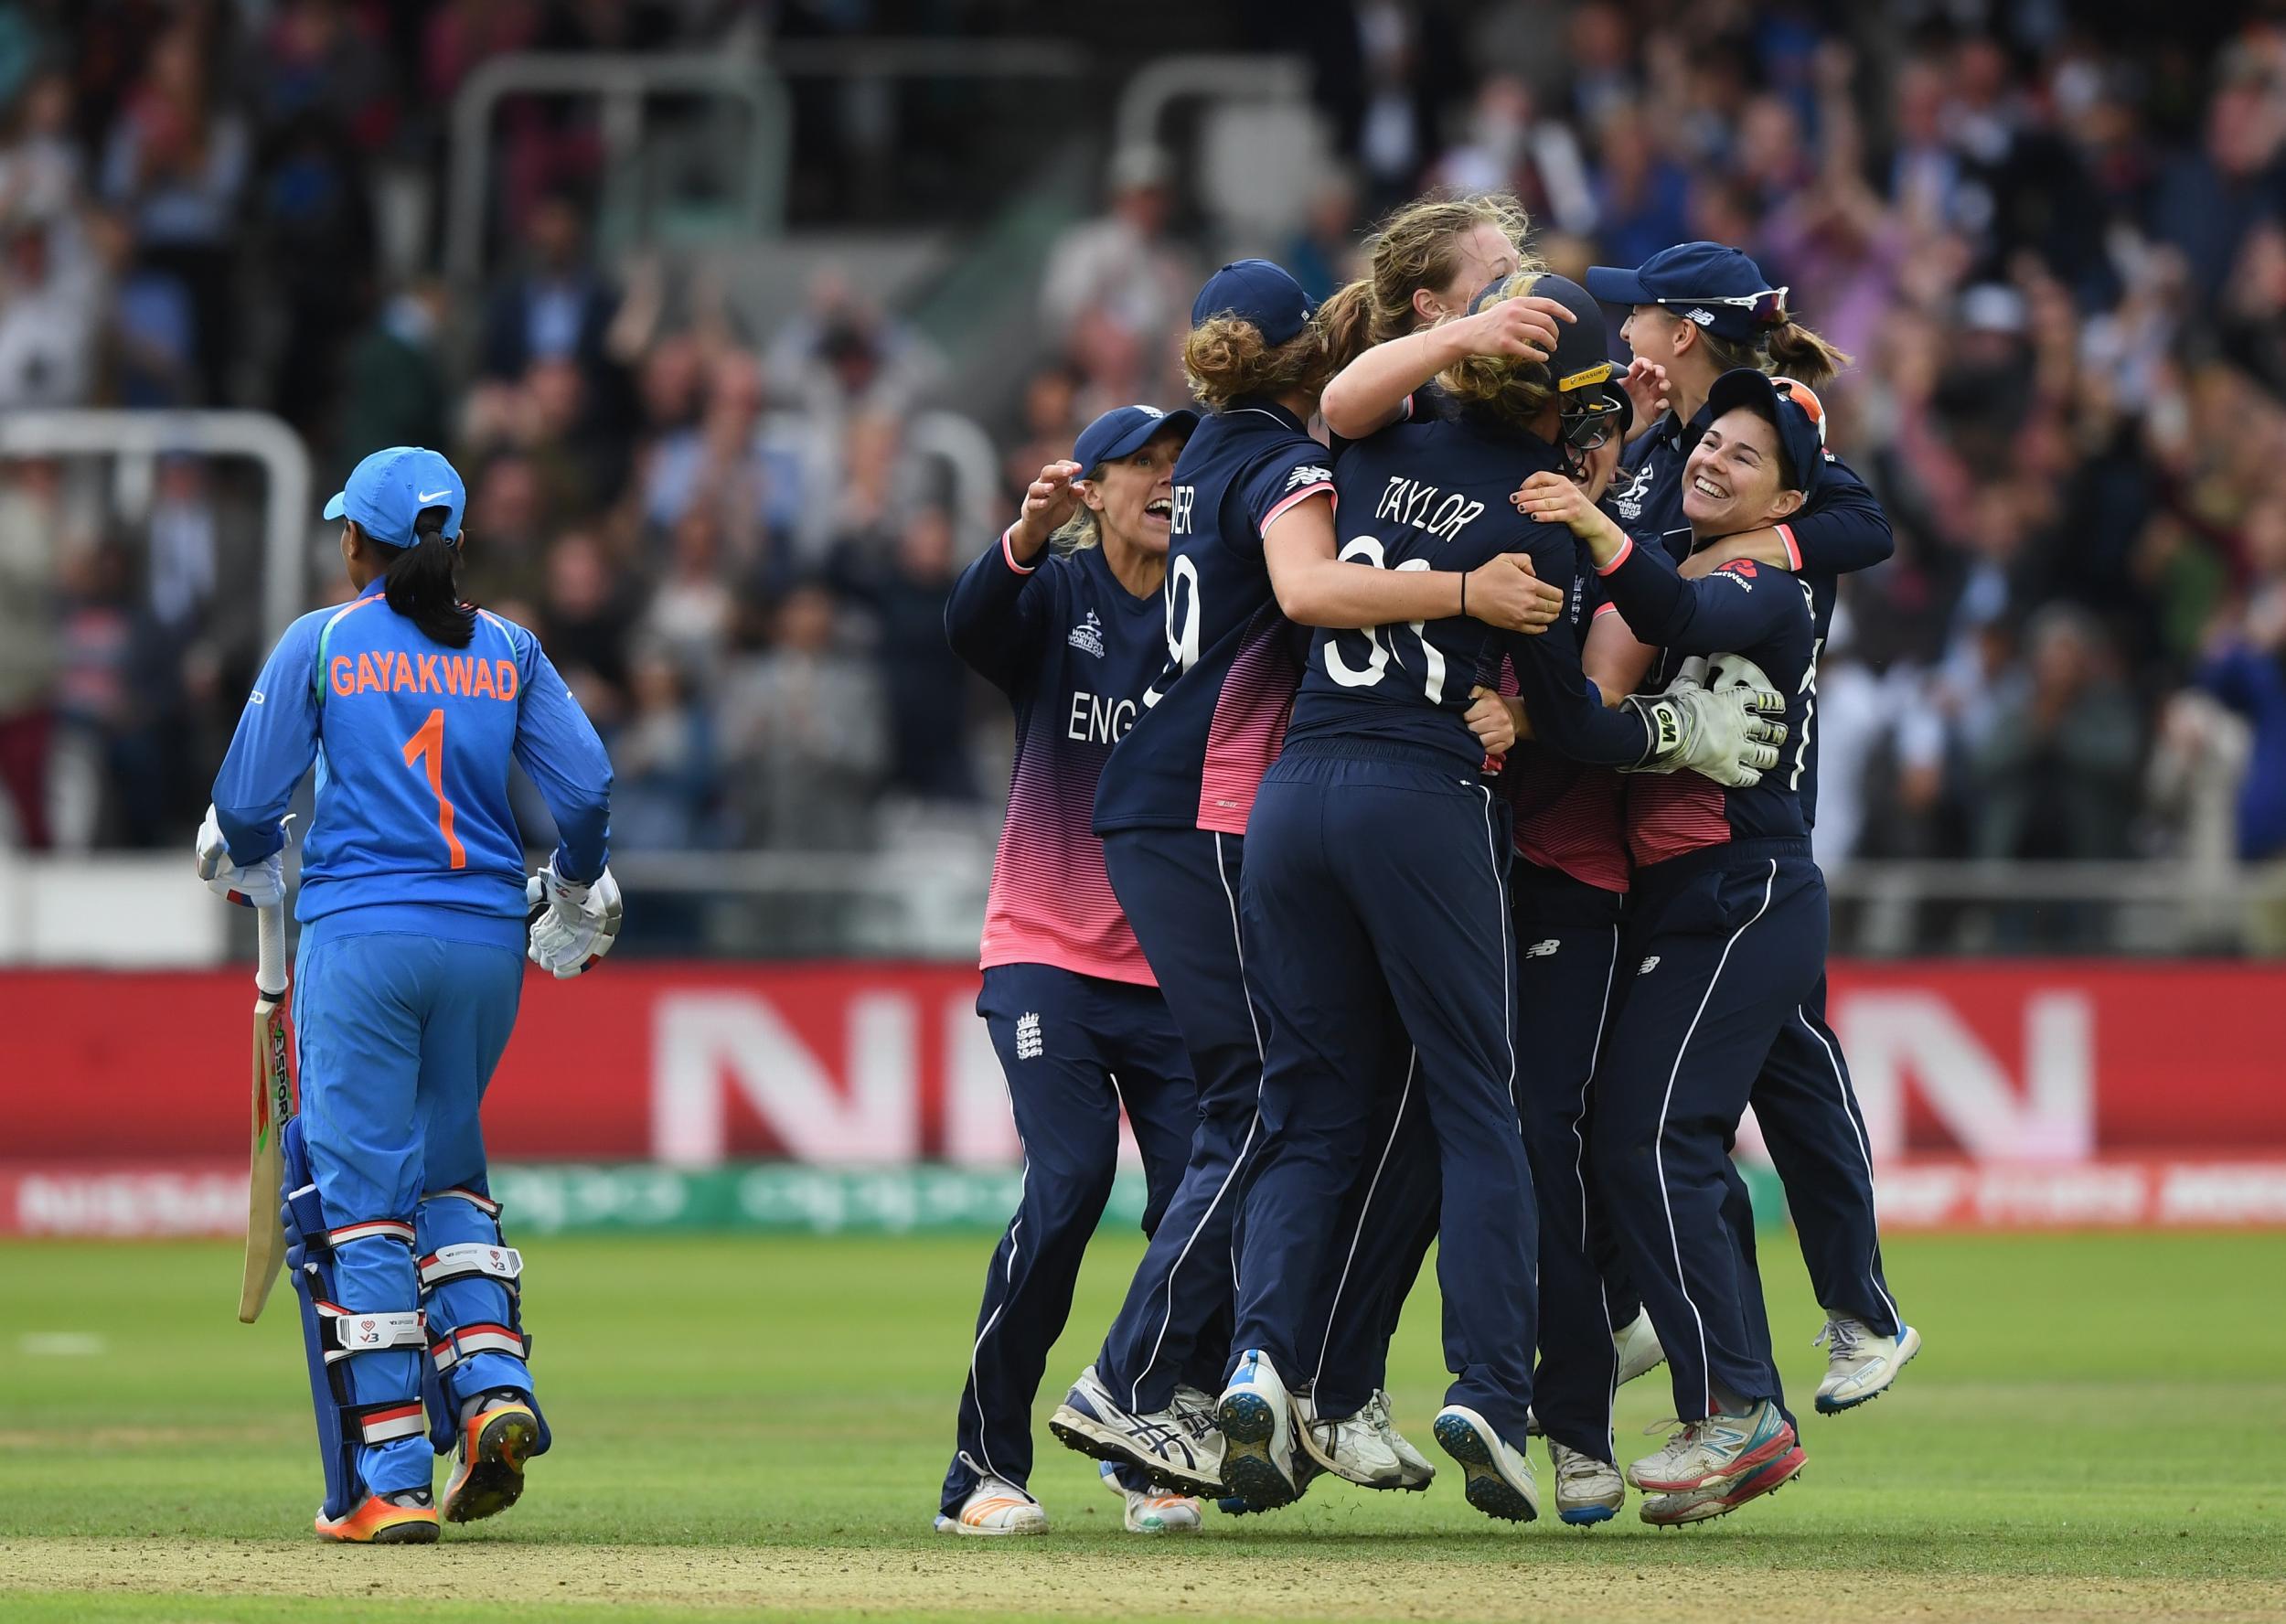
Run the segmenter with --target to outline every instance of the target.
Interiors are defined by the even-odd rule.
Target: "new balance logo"
[[[1309,484],[1330,482],[1331,477],[1330,470],[1322,466],[1304,465],[1294,468],[1290,473],[1284,488],[1289,491]]]
[[[1041,1018],[1037,1012],[1026,1012],[1020,1017],[1015,1028],[1016,1053],[1020,1060],[1038,1059],[1043,1052],[1044,1047],[1041,1029]]]
[[[1082,624],[1072,628],[1067,637],[1068,646],[1088,653],[1101,660],[1106,654],[1100,620],[1095,611],[1088,610]]]
[[[1637,974],[1640,976],[1650,974],[1661,961],[1659,956],[1651,956],[1644,958],[1640,965]]]
[[[1560,940],[1555,938],[1549,938],[1533,943],[1525,948],[1524,955],[1527,958],[1553,956],[1559,951]]]

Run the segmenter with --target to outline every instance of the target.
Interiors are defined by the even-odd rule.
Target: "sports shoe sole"
[[[939,1513],[935,1520],[934,1526],[935,1533],[967,1537],[993,1538],[1043,1536],[1051,1531],[1044,1519],[1015,1526],[997,1528],[977,1527],[962,1522],[959,1519]]]
[[[1777,1491],[1800,1475],[1807,1459],[1803,1450],[1797,1445],[1785,1456],[1736,1482],[1719,1494],[1691,1497],[1694,1503],[1672,1515],[1660,1515],[1656,1500],[1645,1501],[1640,1512],[1642,1522],[1659,1527],[1680,1527],[1725,1516],[1751,1501]]]
[[[1623,1490],[1618,1503],[1607,1504],[1599,1501],[1566,1506],[1559,1501],[1557,1514],[1559,1521],[1569,1526],[1590,1527],[1613,1519],[1624,1500]]]
[[[1886,1392],[1905,1367],[1921,1351],[1920,1334],[1908,1325],[1904,1328],[1899,1345],[1899,1354],[1890,1364],[1880,1384],[1847,1399],[1834,1399],[1821,1394],[1813,1401],[1816,1413],[1828,1416],[1842,1414],[1877,1398]]]
[[[315,1533],[331,1543],[397,1545],[433,1544],[439,1540],[439,1524],[434,1509],[386,1507],[376,1512],[374,1501],[370,1501],[343,1519],[330,1521],[320,1515],[314,1523]],[[379,1520],[381,1525],[368,1532],[369,1525]]]
[[[1064,1446],[1091,1458],[1137,1469],[1154,1484],[1191,1497],[1212,1498],[1223,1494],[1223,1481],[1176,1469],[1132,1448],[1122,1435],[1068,1405],[1063,1405],[1052,1415],[1048,1430]]]
[[[1791,1425],[1782,1425],[1779,1432],[1724,1467],[1692,1480],[1649,1480],[1629,1472],[1627,1479],[1647,1493],[1661,1494],[1691,1492],[1734,1482],[1779,1458],[1798,1446],[1799,1441]]]
[[[1224,1396],[1218,1405],[1218,1418],[1225,1441],[1223,1480],[1231,1496],[1250,1502],[1255,1510],[1267,1510],[1290,1504],[1300,1496],[1298,1489],[1274,1461],[1269,1448],[1276,1433],[1276,1413],[1270,1401],[1256,1394],[1242,1393]]]
[[[1465,1417],[1441,1414],[1435,1422],[1434,1432],[1438,1445],[1464,1468],[1464,1492],[1471,1506],[1487,1515],[1512,1522],[1527,1522],[1536,1520],[1539,1509],[1498,1471],[1490,1445]]]
[[[484,1520],[516,1504],[525,1488],[524,1463],[539,1439],[536,1416],[527,1408],[513,1406],[473,1416],[464,1428],[463,1463],[446,1488],[441,1508],[444,1519],[458,1523]]]

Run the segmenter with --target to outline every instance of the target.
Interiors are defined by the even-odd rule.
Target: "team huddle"
[[[1031,1494],[1031,1408],[1114,1178],[1123,1107],[1144,1162],[1148,1245],[1115,1321],[1049,1423],[1058,1440],[1098,1460],[1135,1533],[1197,1529],[1206,1497],[1234,1513],[1289,1505],[1326,1473],[1373,1490],[1426,1490],[1437,1469],[1394,1425],[1384,1375],[1390,1336],[1435,1240],[1450,1388],[1431,1429],[1479,1512],[1522,1522],[1542,1510],[1527,1437],[1544,1434],[1564,1522],[1608,1521],[1635,1486],[1645,1522],[1675,1526],[1725,1514],[1799,1475],[1805,1457],[1772,1355],[1747,1192],[1728,1152],[1749,1105],[1782,1181],[1825,1320],[1821,1414],[1878,1396],[1919,1348],[1883,1276],[1864,1124],[1823,1007],[1828,903],[1808,837],[1816,807],[1816,668],[1841,576],[1889,556],[1887,518],[1827,445],[1817,389],[1848,360],[1799,323],[1746,253],[1699,241],[1573,283],[1539,265],[1512,198],[1435,197],[1397,210],[1373,239],[1369,273],[1315,307],[1287,272],[1261,259],[1224,265],[1198,294],[1182,358],[1198,409],[1126,406],[1099,417],[1030,487],[1018,518],[956,582],[945,616],[950,641],[1016,708],[1017,756],[983,936],[981,997],[1026,1157],[1022,1202],[991,1258],[936,1527],[970,1535],[1045,1533],[1047,1513]],[[1621,1467],[1612,1431],[1615,1391],[1664,1360],[1679,1420],[1661,1448]],[[1625,367],[1608,354],[1605,309],[1624,313]]]

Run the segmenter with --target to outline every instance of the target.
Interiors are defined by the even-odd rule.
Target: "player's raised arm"
[[[1055,533],[1074,517],[1081,505],[1076,484],[1087,472],[1077,461],[1061,460],[1045,465],[1028,488],[1018,518],[956,579],[945,604],[944,622],[948,644],[963,661],[1006,692],[1028,668],[1049,620],[1054,582],[1038,569]]]

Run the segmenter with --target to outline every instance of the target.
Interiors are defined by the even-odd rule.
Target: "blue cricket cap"
[[[1116,408],[1100,415],[1083,430],[1075,442],[1071,460],[1079,464],[1084,475],[1105,462],[1134,454],[1161,431],[1173,426],[1187,436],[1198,424],[1199,413],[1187,408],[1168,412],[1148,405],[1134,404]]]
[[[448,511],[443,533],[446,539],[458,541],[466,499],[465,486],[459,475],[441,454],[424,447],[397,446],[372,453],[356,465],[343,489],[329,500],[322,515],[328,520],[348,518],[375,540],[396,548],[413,544],[414,522],[422,508],[443,506]]]
[[[1255,258],[1227,263],[1209,279],[1194,300],[1191,322],[1194,327],[1217,315],[1231,315],[1253,324],[1271,346],[1283,345],[1297,336],[1308,323],[1316,307],[1304,289],[1286,270],[1270,261]]]
[[[1727,340],[1751,343],[1766,328],[1786,321],[1785,287],[1772,288],[1756,262],[1737,248],[1708,241],[1694,241],[1670,247],[1650,257],[1638,268],[1591,267],[1586,273],[1586,286],[1598,300],[1620,305],[1658,304]]]
[[[1815,490],[1826,459],[1822,404],[1809,387],[1791,379],[1775,379],[1749,367],[1725,371],[1712,387],[1705,405],[1710,423],[1730,410],[1744,408],[1769,422],[1776,431],[1779,447],[1783,486],[1810,494]]]

